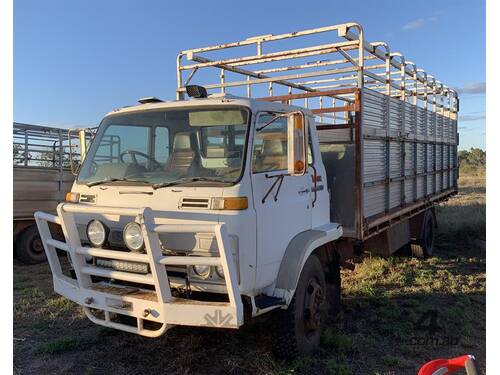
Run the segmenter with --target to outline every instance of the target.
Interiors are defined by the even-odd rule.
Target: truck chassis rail
[[[61,203],[57,208],[58,216],[36,211],[35,217],[53,277],[54,291],[83,306],[86,316],[92,321],[97,324],[149,337],[158,337],[173,325],[203,326],[229,328],[239,328],[243,323],[243,306],[237,283],[237,276],[225,224],[221,223],[199,224],[155,224],[153,212],[150,208],[128,208],[89,206],[78,204]],[[109,214],[131,216],[141,226],[145,245],[145,253],[126,252],[82,246],[74,216],[79,213],[92,214]],[[229,302],[200,301],[172,296],[170,284],[166,269],[166,265],[180,265],[191,266],[195,265],[222,266]],[[192,233],[194,232],[213,233],[218,243],[219,257],[185,256],[166,256],[161,251],[159,233]],[[97,267],[86,262],[89,256],[129,262],[148,264],[150,273],[141,274]],[[93,282],[92,275],[143,285],[151,285],[155,290],[148,290],[104,283]],[[64,275],[56,249],[64,250],[68,254],[74,268],[76,279]],[[52,238],[49,228],[49,222],[61,225],[65,239],[65,243]],[[125,315],[136,319],[136,326],[113,321],[114,314]],[[160,328],[155,329],[144,328],[147,321],[159,323]],[[93,312],[100,309],[104,314],[104,318]]]

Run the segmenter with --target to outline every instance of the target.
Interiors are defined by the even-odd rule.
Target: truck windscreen
[[[91,185],[104,181],[126,181],[144,183],[155,185],[178,181],[203,181],[231,183],[238,181],[243,169],[249,117],[249,111],[242,107],[234,107],[214,108],[206,108],[147,111],[106,117],[101,124],[98,133],[84,162],[77,180],[78,182]]]

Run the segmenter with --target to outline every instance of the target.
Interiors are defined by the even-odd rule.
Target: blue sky
[[[233,1],[182,1],[48,0],[14,0],[14,121],[64,127],[97,125],[104,114],[117,107],[134,104],[139,97],[156,96],[166,99],[174,99],[176,80],[176,55],[180,50],[244,39],[253,35],[275,34],[352,21],[359,22],[364,26],[367,40],[386,40],[394,51],[399,51],[447,85],[461,90],[460,123],[460,148],[485,147],[485,5],[483,1],[439,0],[414,2],[404,1],[268,1],[237,2]]]

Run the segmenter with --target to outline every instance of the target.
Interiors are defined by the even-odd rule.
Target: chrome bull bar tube
[[[172,325],[208,326],[212,327],[237,328],[243,324],[243,306],[237,282],[237,272],[224,223],[196,224],[155,224],[153,212],[150,208],[129,208],[89,206],[78,204],[62,203],[57,207],[58,216],[36,211],[35,217],[42,241],[53,276],[54,291],[83,306],[86,315],[94,323],[113,328],[150,337],[159,337]],[[125,252],[82,246],[74,217],[77,213],[88,214],[108,214],[130,216],[141,226],[145,244],[145,254]],[[173,297],[166,269],[166,265],[180,265],[191,266],[195,265],[222,266],[229,302],[202,301]],[[161,251],[159,235],[171,233],[195,233],[197,232],[210,233],[215,236],[219,251],[219,257],[185,256],[166,256]],[[88,264],[86,260],[89,256],[121,261],[135,262],[149,265],[150,273],[142,274],[98,267]],[[147,291],[147,298],[133,290],[128,293],[129,288],[117,285],[105,286],[93,282],[91,276],[99,276],[134,283],[150,285],[154,287],[154,291]],[[57,253],[57,248],[69,254],[75,273],[76,279],[64,275]],[[49,229],[49,222],[61,225],[66,242],[59,241],[53,238]],[[126,325],[112,320],[112,314],[120,314],[132,317],[137,320],[136,326]],[[146,321],[159,323],[161,328],[153,330],[143,327]],[[98,316],[93,312],[100,309],[104,314],[104,318]]]

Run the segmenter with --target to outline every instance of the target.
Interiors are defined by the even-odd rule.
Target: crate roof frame
[[[303,97],[305,107],[310,107],[309,97],[319,97],[316,113],[325,113],[324,98],[328,97],[332,99],[332,108],[339,101],[344,102],[346,112],[352,109],[349,105],[354,102],[356,89],[368,88],[419,106],[456,120],[459,107],[459,100],[457,92],[437,80],[413,62],[406,59],[401,52],[392,52],[386,42],[369,42],[365,40],[363,26],[353,22],[276,35],[265,35],[253,37],[240,41],[181,51],[177,57],[177,100],[184,100],[185,86],[190,84],[198,71],[211,69],[212,73],[218,71],[218,77],[208,84],[204,84],[208,91],[219,90],[223,94],[236,87],[246,87],[246,97],[252,97],[252,88],[258,85],[267,84],[268,100],[273,100],[273,92],[276,87],[287,87],[289,98],[282,95],[274,99],[289,102]],[[318,44],[300,48],[287,48],[265,53],[264,49],[272,49],[276,43],[329,33],[330,39],[338,38],[334,43]],[[256,54],[240,54],[236,57],[213,58],[206,56],[229,50],[238,52],[249,47],[255,48]],[[227,72],[245,77],[241,80],[231,80]],[[320,59],[304,63],[303,58],[316,58]],[[282,65],[268,67],[277,62]],[[330,112],[340,112],[341,108]],[[311,93],[305,96],[300,94]]]

